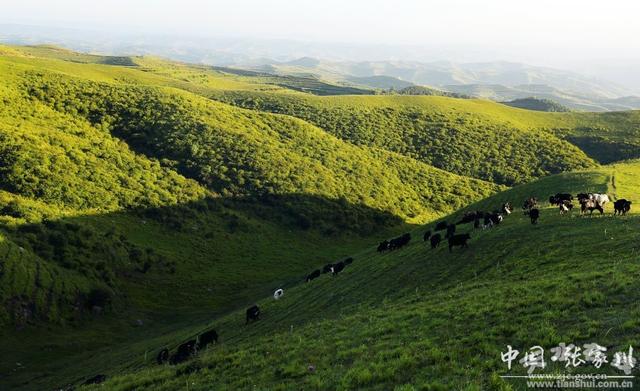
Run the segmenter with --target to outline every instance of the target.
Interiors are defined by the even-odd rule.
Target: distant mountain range
[[[634,96],[632,91],[614,83],[584,76],[573,72],[510,62],[458,63],[440,61],[427,63],[394,61],[334,62],[304,57],[291,61],[280,62],[263,59],[237,63],[233,66],[253,69],[278,74],[312,77],[337,83],[379,89],[401,89],[415,85],[427,86],[459,94],[499,101],[509,101],[528,98],[535,98],[553,101],[574,110],[587,111],[612,111],[636,109],[640,108],[640,97]]]

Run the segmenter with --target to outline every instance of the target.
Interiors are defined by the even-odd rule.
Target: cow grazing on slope
[[[107,379],[106,375],[102,374],[98,374],[89,379],[88,379],[82,384],[85,385],[98,384],[103,383]]]
[[[437,223],[435,227],[434,231],[437,231],[446,230],[448,226],[448,224],[446,221],[442,221],[442,222]]]
[[[448,238],[454,236],[456,229],[456,225],[454,224],[450,224],[447,228],[445,236],[445,238]]]
[[[247,309],[246,312],[246,323],[244,324],[248,324],[251,321],[258,321],[260,316],[260,309],[257,305],[253,305],[253,306]]]
[[[377,248],[378,253],[379,252],[383,252],[389,249],[390,242],[387,240],[381,241]]]
[[[501,208],[501,213],[508,215],[512,213],[513,211],[513,207],[511,203],[509,202],[507,202],[503,204]]]
[[[630,211],[631,206],[632,202],[625,199],[619,199],[614,202],[614,215],[624,215],[628,212]]]
[[[582,214],[586,213],[587,209],[590,213],[591,216],[594,210],[598,210],[602,216],[603,212],[604,214],[604,210],[602,206],[594,200],[592,199],[583,199],[581,203],[581,214]]]
[[[531,210],[536,207],[538,202],[537,198],[533,197],[530,197],[524,201],[522,208],[524,212],[525,215],[529,215]]]
[[[342,262],[336,263],[338,264],[333,265],[331,271],[333,276],[335,276],[339,274],[345,268],[345,264]]]
[[[549,197],[549,203],[552,205],[560,205],[564,202],[562,201],[567,201],[571,202],[573,200],[573,196],[571,194],[567,193],[556,193],[556,194]]]
[[[428,230],[424,233],[423,237],[423,241],[428,241],[431,235],[431,231],[429,230]]]
[[[192,357],[196,352],[197,347],[197,343],[195,339],[186,342],[180,345],[175,353],[170,357],[169,362],[171,365],[175,365],[185,361]]]
[[[198,338],[198,348],[200,349],[205,348],[209,345],[213,343],[218,343],[218,339],[219,337],[217,332],[215,329],[211,329],[201,334]]]
[[[559,208],[560,214],[565,214],[569,212],[573,209],[573,205],[571,201],[564,200],[559,204]]]
[[[169,357],[169,350],[166,348],[164,348],[157,354],[156,359],[157,364],[162,365],[166,363],[168,361]]]
[[[438,233],[439,234],[434,234],[430,239],[431,248],[434,249],[439,245],[442,239],[440,234]]]
[[[540,215],[540,213],[539,209],[535,208],[533,208],[529,211],[529,215],[531,222],[531,224],[537,224],[537,221]]]
[[[470,234],[458,234],[460,235],[455,235],[451,237],[448,239],[449,251],[452,252],[452,248],[455,246],[460,246],[464,248],[468,247],[468,243],[467,242],[470,238]]]
[[[305,281],[308,282],[312,281],[312,280],[317,278],[320,277],[321,273],[321,271],[322,270],[318,269],[314,271],[306,277]]]
[[[322,274],[330,273],[331,271],[331,267],[333,267],[333,265],[332,263],[324,266],[322,270]]]

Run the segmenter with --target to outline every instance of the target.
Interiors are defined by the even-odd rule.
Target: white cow
[[[276,300],[280,299],[283,295],[284,293],[283,289],[278,289],[274,292],[273,296],[275,300]]]

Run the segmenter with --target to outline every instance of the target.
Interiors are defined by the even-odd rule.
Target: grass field
[[[629,305],[638,299],[638,244],[640,221],[636,213],[623,217],[612,217],[610,204],[604,216],[559,215],[555,208],[544,208],[539,224],[534,226],[518,210],[495,229],[473,231],[469,249],[450,252],[443,246],[433,251],[420,240],[424,227],[413,232],[415,240],[405,249],[379,255],[372,246],[354,254],[355,262],[336,278],[326,277],[287,290],[280,302],[266,297],[257,303],[263,308],[264,320],[244,327],[242,310],[212,322],[203,323],[185,331],[185,337],[208,325],[216,326],[223,342],[201,354],[194,361],[175,367],[153,366],[113,379],[104,385],[110,389],[251,389],[288,390],[311,389],[328,390],[341,389],[524,389],[524,383],[499,379],[508,370],[499,358],[508,343],[522,351],[537,344],[551,348],[562,342],[579,344],[597,342],[613,352],[638,343],[638,310]],[[477,210],[500,205],[503,200],[518,201],[531,194],[543,199],[557,191],[605,191],[637,202],[640,163],[628,163],[595,170],[554,176],[506,191],[470,207]],[[522,374],[524,369],[517,364],[511,373]],[[566,373],[558,364],[548,371]],[[602,373],[616,374],[618,370],[608,367]],[[611,188],[613,175],[617,186]]]
[[[42,390],[76,383],[101,372],[110,378],[104,389],[380,389],[510,389],[497,375],[505,373],[498,354],[507,343],[516,346],[597,340],[614,350],[637,340],[636,295],[638,214],[613,219],[610,204],[606,216],[559,216],[556,210],[544,209],[539,225],[532,226],[519,210],[494,230],[472,232],[471,248],[450,253],[444,247],[431,251],[420,239],[425,229],[441,218],[453,220],[469,209],[494,209],[507,200],[518,206],[532,194],[543,200],[555,192],[606,191],[613,197],[638,200],[640,162],[620,160],[638,156],[638,112],[597,114],[532,112],[480,100],[427,96],[365,95],[370,93],[303,77],[291,78],[178,63],[150,57],[115,57],[86,55],[55,47],[0,47],[0,352],[11,352],[10,359],[0,360],[0,389]],[[152,363],[159,347],[174,346],[212,324],[218,329],[222,342],[186,365],[159,368]],[[325,264],[349,256],[356,259],[340,276],[302,283],[306,274]],[[415,239],[404,249],[379,255],[373,250],[379,241],[411,230]],[[243,310],[258,301],[265,319],[244,328]],[[285,297],[276,303],[269,297],[277,287],[285,287]]]

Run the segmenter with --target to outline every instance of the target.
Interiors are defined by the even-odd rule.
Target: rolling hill
[[[113,390],[138,389],[171,390],[188,384],[189,389],[243,389],[255,386],[278,390],[417,389],[527,389],[523,379],[501,379],[499,375],[527,373],[518,363],[510,373],[499,356],[509,344],[522,351],[532,346],[554,347],[561,342],[581,344],[596,341],[611,352],[624,351],[630,345],[637,345],[638,310],[628,306],[638,299],[637,264],[638,213],[626,217],[558,215],[555,208],[544,208],[539,224],[533,225],[518,211],[492,230],[477,230],[459,225],[461,231],[473,231],[469,249],[456,249],[450,254],[445,246],[432,250],[419,239],[396,252],[377,254],[373,245],[354,254],[355,262],[337,277],[323,276],[318,280],[289,289],[279,302],[267,297],[257,303],[263,308],[263,320],[245,327],[241,310],[213,322],[197,325],[182,334],[182,339],[215,325],[223,341],[187,363],[174,367],[151,364],[138,357],[139,370],[108,381],[105,386]],[[606,191],[617,197],[638,201],[640,163],[632,162],[598,169],[557,175],[510,189],[470,206],[468,210],[495,208],[506,200],[519,200],[532,195],[542,199],[554,192]],[[545,373],[567,373],[563,363],[551,363]],[[155,346],[175,346],[180,340],[168,339]],[[622,374],[608,365],[597,373]],[[593,373],[594,369],[584,366],[569,373]],[[418,239],[426,227],[412,232]],[[455,222],[460,212],[445,219]]]
[[[436,343],[461,339],[493,355],[489,342],[504,343],[504,334],[528,343],[524,328],[507,326],[504,312],[526,302],[534,306],[517,312],[529,320],[544,303],[527,292],[560,281],[546,278],[561,269],[581,283],[557,293],[546,318],[535,324],[548,330],[567,308],[602,313],[602,327],[611,327],[610,315],[631,291],[635,263],[627,262],[634,249],[636,214],[621,219],[560,217],[545,209],[540,226],[533,227],[518,213],[494,230],[473,233],[472,249],[450,255],[442,248],[429,253],[418,239],[426,224],[468,208],[494,208],[506,199],[518,203],[531,193],[543,198],[556,191],[609,191],[612,196],[635,199],[638,162],[599,165],[638,156],[640,113],[547,113],[518,109],[488,101],[437,96],[360,95],[347,87],[318,80],[180,63],[152,57],[93,56],[50,47],[0,46],[0,340],[0,351],[12,351],[12,360],[0,360],[0,388],[39,390],[79,383],[94,374],[121,375],[108,383],[108,389],[153,389],[200,388],[241,389],[250,387],[246,372],[267,389],[336,389],[405,387],[483,387],[496,381],[494,355],[480,365],[458,340],[454,346],[468,372],[454,372],[435,362],[453,360]],[[149,366],[158,347],[175,345],[212,323],[221,331],[222,343],[190,364],[173,369]],[[357,259],[342,275],[301,285],[305,275],[326,263],[349,256]],[[378,241],[412,229],[415,241],[405,249],[381,255],[372,251]],[[240,327],[241,309],[261,298],[265,319],[247,328]],[[602,268],[613,250],[579,238],[600,236],[604,229],[616,239],[610,242],[625,260]],[[626,343],[636,325],[629,311],[618,333],[608,335],[611,347]],[[610,276],[617,282],[583,299],[560,300]],[[491,301],[497,285],[502,293],[523,293],[522,301]],[[592,330],[568,321],[557,337]],[[278,287],[286,288],[285,300],[275,303],[265,300]],[[486,345],[476,342],[486,326],[492,331]],[[470,328],[470,319],[479,315],[488,321]],[[452,383],[433,383],[439,374],[449,377]],[[419,378],[413,378],[417,368],[430,368]],[[605,293],[615,295],[619,302],[601,298]],[[309,376],[308,365],[314,365],[317,376]],[[526,272],[535,277],[523,284]]]

